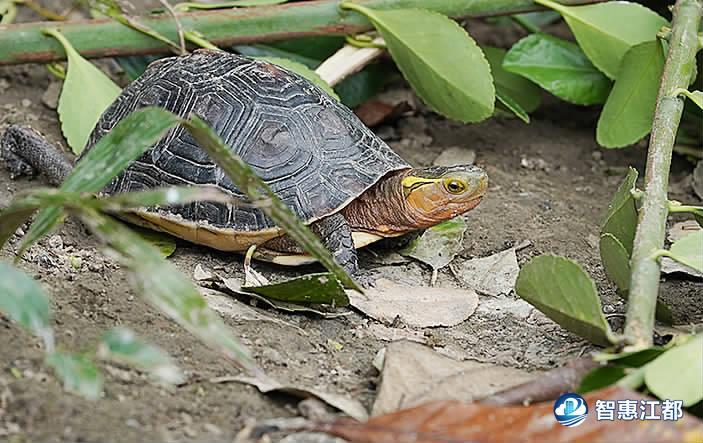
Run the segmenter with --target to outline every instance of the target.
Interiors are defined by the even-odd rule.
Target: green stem
[[[667,190],[673,148],[677,130],[682,114],[684,101],[674,93],[679,88],[686,88],[691,78],[698,44],[697,33],[703,10],[703,0],[678,0],[674,8],[669,48],[658,94],[647,159],[644,192],[631,260],[630,287],[624,337],[629,350],[638,350],[651,346],[660,276],[660,263],[651,257],[663,248],[668,210]]]
[[[671,204],[670,202],[668,209],[669,213],[697,213],[703,211],[703,206],[696,206],[676,204]]]
[[[185,40],[203,48],[217,51],[221,51],[221,49],[207,40],[203,38],[201,34],[196,31],[184,31],[183,36]]]
[[[221,47],[258,42],[324,35],[345,35],[362,33],[372,28],[371,23],[365,17],[339,9],[339,0],[313,0],[272,6],[195,12],[178,15],[183,28],[200,32],[205,39]],[[154,39],[136,30],[127,28],[111,20],[98,19],[61,23],[61,32],[72,42],[79,53],[87,58],[166,53],[170,51],[169,44]],[[422,8],[456,18],[501,15],[540,10],[531,0],[477,0],[467,1],[445,0],[356,0],[357,4],[376,9]],[[0,29],[0,65],[27,63],[45,63],[64,59],[64,53],[56,41],[41,34],[41,29],[47,27],[48,23],[26,23],[9,25]],[[172,17],[165,14],[133,17],[132,21],[137,22],[172,42],[178,40]],[[564,0],[572,5],[598,2],[603,0]]]
[[[362,40],[358,38],[350,36],[346,36],[345,40],[347,44],[360,48],[371,48],[384,49],[387,47],[382,44],[374,43],[373,40],[365,41],[367,40]]]
[[[512,20],[514,21],[524,29],[528,32],[533,33],[538,33],[542,31],[539,27],[528,20],[526,20],[519,14],[511,16]]]

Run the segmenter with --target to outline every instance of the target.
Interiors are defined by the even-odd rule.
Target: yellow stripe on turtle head
[[[440,179],[435,179],[424,177],[414,176],[410,175],[403,178],[401,182],[403,189],[404,194],[406,198],[413,191],[422,186],[435,183],[442,180]]]

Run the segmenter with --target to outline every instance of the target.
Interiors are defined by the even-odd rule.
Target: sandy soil
[[[104,398],[94,403],[66,393],[42,361],[43,353],[36,339],[0,315],[0,438],[12,441],[81,441],[230,440],[247,420],[297,415],[295,398],[261,395],[255,388],[235,383],[213,384],[208,379],[237,373],[237,369],[134,295],[122,271],[97,251],[95,241],[80,224],[70,219],[52,238],[43,240],[20,262],[20,267],[38,279],[51,295],[58,343],[72,351],[89,349],[106,329],[124,324],[170,352],[188,375],[188,383],[176,388],[159,387],[137,372],[111,365],[100,364],[106,377]],[[644,144],[619,151],[601,151],[593,140],[597,110],[574,107],[547,98],[529,126],[516,119],[495,119],[476,125],[460,125],[426,112],[377,129],[401,155],[415,165],[428,165],[448,147],[476,150],[477,162],[490,173],[491,189],[480,206],[465,217],[469,227],[459,261],[489,255],[528,239],[534,244],[518,253],[520,265],[534,255],[549,252],[575,259],[594,277],[602,294],[604,309],[614,327],[620,327],[625,307],[603,275],[597,247],[597,235],[602,215],[628,164],[643,170]],[[371,363],[375,353],[385,345],[369,328],[375,322],[358,313],[333,319],[263,310],[266,315],[289,323],[224,320],[251,349],[258,363],[274,377],[358,398],[368,407],[373,403],[378,376]],[[472,359],[531,370],[554,367],[591,349],[588,344],[535,312],[527,313],[509,308],[513,295],[492,302],[492,309],[480,309],[466,321],[452,328],[433,328],[422,331],[434,346],[461,359]],[[42,104],[41,97],[49,83],[49,73],[41,66],[0,68],[0,132],[10,123],[25,123],[43,132],[53,142],[64,146],[55,112]],[[661,297],[672,306],[678,325],[703,322],[703,294],[701,282],[665,278]],[[180,242],[171,262],[190,275],[197,264],[226,276],[242,278],[242,258]],[[381,275],[404,284],[427,284],[431,271],[420,263],[382,264],[380,249],[361,254],[362,272],[369,276]],[[0,206],[6,206],[16,193],[44,184],[41,179],[11,181],[6,171],[0,168]],[[687,177],[688,166],[682,158],[675,159],[671,198],[695,202]],[[461,286],[448,270],[440,271],[437,286]],[[258,263],[256,268],[277,278],[291,271]],[[2,260],[13,260],[17,237],[0,254]],[[79,266],[72,265],[65,257],[72,255],[83,258]]]

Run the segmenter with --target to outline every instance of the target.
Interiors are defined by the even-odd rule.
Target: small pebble
[[[21,102],[22,107],[27,108],[31,106],[32,105],[32,101],[28,99],[24,98],[26,99],[22,99]]]

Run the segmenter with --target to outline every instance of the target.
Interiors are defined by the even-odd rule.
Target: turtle
[[[233,151],[246,161],[288,207],[318,235],[340,265],[353,275],[358,271],[357,249],[384,238],[397,237],[428,228],[471,210],[482,200],[488,185],[487,173],[475,165],[438,166],[414,169],[359,120],[352,111],[304,77],[268,62],[221,51],[197,50],[189,54],[160,59],[150,64],[144,73],[125,88],[121,94],[101,115],[79,159],[128,114],[145,106],[159,106],[184,118],[194,114],[205,120]],[[222,251],[244,252],[256,244],[256,258],[284,265],[298,265],[315,261],[260,209],[252,205],[208,202],[198,202],[184,205],[144,208],[120,215],[127,221]],[[243,201],[246,197],[183,127],[177,126],[109,183],[100,193],[106,195],[166,186],[213,186]],[[1,142],[1,155],[13,176],[43,173],[51,184],[59,185],[73,165],[34,129],[14,124],[5,131]]]

